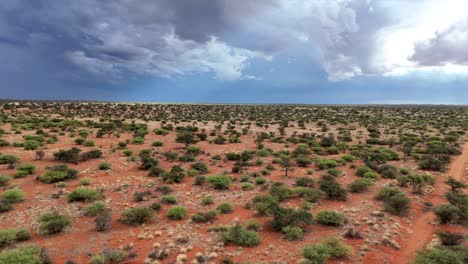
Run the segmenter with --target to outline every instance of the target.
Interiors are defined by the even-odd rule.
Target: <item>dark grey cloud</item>
[[[427,66],[443,66],[447,64],[452,64],[468,66],[468,17],[442,32],[437,32],[433,38],[416,44],[414,54],[409,58],[420,65]]]

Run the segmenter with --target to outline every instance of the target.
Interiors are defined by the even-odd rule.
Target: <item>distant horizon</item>
[[[254,103],[232,102],[170,102],[160,101],[162,102],[154,101],[129,101],[107,100],[85,100],[76,99],[78,100],[60,99],[18,99],[0,98],[0,102],[8,102],[12,103],[19,102],[61,102],[65,103],[69,102],[74,103],[106,103],[129,104],[153,104],[196,105],[273,105],[312,106],[461,106],[463,107],[468,106],[468,104],[438,104],[420,103],[412,104],[410,103],[404,104],[388,103],[390,104],[367,103],[283,103],[279,102],[263,103]]]

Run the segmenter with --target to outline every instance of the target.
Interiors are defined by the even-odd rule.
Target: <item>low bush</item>
[[[177,206],[170,208],[167,213],[167,218],[171,220],[181,220],[186,218],[187,216],[187,212],[188,212],[186,208],[181,206]]]
[[[330,259],[337,259],[345,257],[351,255],[352,251],[351,247],[343,243],[340,239],[336,238],[329,238],[317,245],[307,245],[303,248],[302,252],[302,256],[309,261],[305,263],[321,264],[325,264]]]
[[[204,212],[196,213],[196,214],[192,216],[192,221],[197,223],[201,223],[212,222],[216,217],[218,213],[216,210],[210,210],[212,211]]]
[[[346,219],[344,215],[344,214],[338,212],[327,210],[323,210],[319,212],[318,212],[316,216],[316,219],[317,223],[325,225],[329,225],[338,226],[344,225]]]
[[[69,218],[67,216],[60,214],[57,212],[50,212],[44,214],[39,217],[38,221],[39,225],[38,224],[38,229],[40,233],[49,235],[59,233],[63,231],[67,227],[71,226],[71,222]]]
[[[68,166],[64,165],[55,165],[57,166],[47,167],[48,171],[47,171],[42,175],[37,178],[42,182],[49,183],[55,183],[77,178],[78,172],[78,171],[73,169],[69,169]]]
[[[451,204],[443,204],[445,205],[441,205],[434,208],[434,212],[438,218],[441,224],[454,223],[458,220],[459,212],[459,208]]]
[[[161,198],[161,202],[167,204],[176,204],[177,202],[177,198],[173,195],[166,195]]]
[[[0,195],[0,197],[2,201],[10,204],[14,203],[18,203],[23,201],[26,195],[21,189],[17,188],[13,188],[5,191]]]
[[[343,201],[347,200],[347,193],[345,189],[341,187],[341,185],[337,182],[332,179],[321,179],[319,183],[320,187],[321,190],[327,194],[328,199],[333,200],[338,200]]]
[[[303,230],[299,227],[287,226],[282,229],[282,233],[284,233],[284,238],[288,240],[297,240],[301,238],[303,238],[304,234]]]
[[[290,208],[278,208],[273,211],[273,219],[269,223],[273,230],[277,231],[281,231],[285,227],[289,226],[294,227],[300,227],[302,228],[312,223],[312,214],[306,210]]]
[[[98,169],[101,170],[110,170],[112,166],[110,163],[106,162],[103,162],[99,164]]]
[[[224,202],[226,203],[223,203],[217,206],[217,208],[216,208],[219,212],[223,214],[227,214],[233,212],[233,207],[230,203]]]
[[[353,182],[348,185],[348,189],[350,192],[359,193],[366,191],[368,188],[374,184],[374,181],[372,179],[364,178],[360,178],[362,179],[357,179]]]
[[[78,188],[71,192],[67,194],[67,201],[70,202],[91,202],[100,199],[102,196],[99,192],[93,189],[88,188],[84,187],[78,187]]]
[[[296,178],[295,183],[296,186],[303,187],[313,187],[314,181],[312,178],[308,177],[298,177],[300,178]]]
[[[0,249],[13,244],[17,242],[28,240],[31,236],[28,230],[24,229],[3,229],[1,230],[0,231]]]
[[[87,216],[96,216],[102,212],[106,209],[106,205],[104,203],[100,202],[95,202],[89,205],[89,206],[85,208],[84,215]]]
[[[300,197],[307,202],[316,203],[326,194],[323,191],[306,187],[298,187],[294,189],[294,192],[298,194],[299,198]]]
[[[232,244],[245,247],[249,247],[257,245],[260,243],[260,238],[255,231],[251,231],[246,229],[239,224],[234,225],[236,226],[231,227],[225,232],[221,233],[221,240],[226,244]]]
[[[260,195],[262,196],[257,196],[252,200],[252,204],[255,211],[258,215],[272,215],[274,211],[278,209],[279,205],[278,200],[274,197],[270,195]]]
[[[105,249],[101,254],[93,256],[91,260],[90,264],[112,264],[121,263],[125,261],[128,257],[127,253],[125,251],[118,249]]]
[[[11,264],[15,263],[22,264],[47,264],[51,263],[44,249],[41,248],[35,245],[25,245],[18,248],[13,249],[4,251],[0,253],[0,264]]]
[[[125,209],[121,214],[121,216],[120,221],[128,225],[137,225],[145,223],[150,221],[154,215],[154,211],[149,207],[145,206],[138,206],[140,207],[136,207]]]
[[[218,189],[228,189],[231,183],[231,179],[226,175],[223,174],[219,175],[215,175],[206,177],[206,180],[213,188]]]
[[[466,253],[464,254],[460,252],[454,251],[447,248],[436,248],[434,249],[429,249],[423,250],[418,252],[415,260],[412,264],[464,264],[466,259]]]
[[[9,182],[12,178],[6,175],[2,175],[1,177],[0,175],[0,186],[7,186]]]
[[[95,223],[95,227],[96,231],[101,232],[108,230],[110,227],[111,222],[112,218],[111,210],[107,208],[102,211],[103,212],[98,213],[94,221]]]
[[[29,175],[34,173],[36,169],[36,166],[34,164],[28,163],[24,163],[19,165],[15,168],[19,171],[23,171],[22,172],[26,173],[26,175]]]

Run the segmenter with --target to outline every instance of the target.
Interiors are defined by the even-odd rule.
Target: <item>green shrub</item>
[[[16,263],[21,264],[46,264],[51,263],[46,254],[44,250],[39,247],[35,245],[25,245],[18,248],[13,249],[4,251],[0,253],[0,264],[12,264]]]
[[[260,231],[262,228],[260,223],[255,219],[248,219],[245,223],[244,225],[247,230],[258,231]]]
[[[178,183],[182,182],[186,175],[185,171],[184,170],[181,166],[177,165],[174,165],[169,172],[166,172],[162,174],[162,177],[163,181],[170,183]]]
[[[104,203],[100,202],[93,202],[93,203],[89,205],[89,206],[85,208],[84,215],[87,216],[96,216],[102,212],[106,209],[106,205]]]
[[[261,196],[257,196],[252,200],[252,204],[255,211],[258,215],[270,215],[279,207],[278,200],[274,197],[271,195],[263,195]]]
[[[83,145],[87,147],[91,147],[95,146],[95,145],[94,141],[90,140],[87,140],[83,142]]]
[[[193,222],[201,223],[212,222],[216,217],[218,213],[216,210],[212,210],[207,212],[201,213],[197,213],[194,215],[192,217]]]
[[[71,222],[69,218],[67,216],[59,214],[58,212],[51,212],[43,214],[39,217],[38,222],[39,223],[38,228],[40,233],[49,235],[58,233],[62,232],[65,228],[71,226]]]
[[[96,231],[101,232],[108,230],[110,227],[111,222],[112,218],[111,210],[108,208],[107,208],[102,211],[103,212],[98,213],[94,221],[95,223],[95,227]]]
[[[167,218],[171,220],[181,220],[186,218],[187,216],[187,209],[184,207],[180,206],[176,206],[171,208],[170,208],[167,213]]]
[[[296,178],[295,183],[296,186],[305,187],[313,187],[314,181],[312,178],[308,177],[298,177],[300,178]]]
[[[1,177],[0,175],[0,186],[7,186],[9,182],[12,178],[6,175],[2,175]]]
[[[279,183],[274,183],[270,190],[270,195],[274,197],[277,201],[281,202],[291,197],[294,193],[294,191],[286,187]]]
[[[19,165],[15,168],[19,171],[22,171],[29,175],[34,173],[36,169],[36,166],[34,164],[28,163],[24,163]]]
[[[121,214],[121,216],[120,221],[128,225],[135,225],[142,224],[148,222],[153,218],[154,212],[150,207],[146,206],[138,206],[140,207],[136,207],[125,209]]]
[[[13,207],[9,202],[2,200],[0,200],[0,213],[3,213],[8,211],[12,209]]]
[[[350,154],[346,154],[342,156],[341,159],[347,162],[352,162],[356,160],[356,157]]]
[[[132,155],[133,153],[133,151],[129,149],[125,149],[124,151],[123,149],[123,154],[128,157]]]
[[[366,173],[370,172],[375,173],[372,169],[367,166],[361,166],[356,169],[356,176],[358,176],[363,177],[365,173]]]
[[[423,250],[418,252],[415,260],[413,264],[462,264],[466,263],[466,258],[463,254],[449,249],[441,248],[437,248],[433,249],[429,249]]]
[[[395,195],[402,193],[398,188],[385,186],[381,188],[376,196],[376,199],[379,200],[384,201]]]
[[[222,174],[220,175],[215,175],[206,177],[206,181],[210,184],[211,184],[213,188],[218,189],[228,189],[230,184],[231,184],[231,180],[230,180],[229,176]]]
[[[38,141],[34,140],[27,140],[23,142],[23,146],[25,150],[35,150],[43,145],[42,144],[42,143]]]
[[[79,180],[79,184],[83,186],[87,186],[92,184],[92,180],[89,178],[83,178]]]
[[[329,225],[340,226],[345,224],[346,219],[344,215],[344,214],[338,212],[327,210],[323,210],[319,212],[318,212],[316,216],[316,219],[317,223],[325,225]]]
[[[152,141],[152,146],[155,147],[162,147],[164,145],[163,142],[159,141],[154,141],[153,143]]]
[[[302,252],[302,256],[310,262],[306,263],[323,264],[327,263],[328,259],[336,259],[346,257],[352,253],[351,247],[343,243],[340,239],[336,238],[328,238],[321,243],[317,245],[307,245],[303,248]]]
[[[331,168],[333,169],[328,169],[327,172],[329,175],[336,177],[340,176],[342,173],[341,171],[335,168]]]
[[[233,207],[230,203],[224,202],[226,203],[223,203],[217,206],[217,208],[216,208],[219,212],[223,214],[227,214],[233,212]]]
[[[201,162],[198,162],[193,164],[192,163],[191,168],[197,170],[200,174],[204,174],[208,173],[208,167],[205,163]]]
[[[242,190],[252,190],[254,186],[254,185],[248,182],[245,182],[240,185],[242,186],[240,186]]]
[[[177,202],[177,198],[173,195],[166,195],[162,197],[161,200],[162,203],[171,204],[176,204]]]
[[[73,169],[69,169],[66,165],[56,165],[58,166],[48,167],[48,171],[47,171],[42,175],[38,177],[39,180],[46,183],[55,183],[77,178],[78,171]]]
[[[91,264],[111,264],[120,263],[124,262],[127,258],[127,254],[125,251],[118,249],[105,249],[101,254],[93,256],[91,260]]]
[[[273,230],[277,231],[281,231],[285,227],[289,226],[296,227],[304,227],[312,223],[312,214],[305,210],[290,208],[278,208],[273,211],[273,219],[269,223]]]
[[[441,205],[434,208],[434,212],[438,218],[441,224],[454,223],[458,220],[459,210],[459,208],[453,205],[449,204],[444,204],[446,205]]]
[[[330,159],[321,159],[323,160],[319,160],[317,163],[318,168],[322,170],[325,169],[333,168],[338,166],[338,162],[336,160]]]
[[[71,192],[67,194],[67,201],[70,202],[91,202],[101,198],[102,196],[99,192],[93,189],[88,188],[84,187],[78,187],[78,188]]]
[[[3,229],[1,230],[0,231],[0,249],[13,244],[16,242],[22,241],[26,240],[30,238],[30,234],[28,230],[22,229]]]
[[[405,215],[410,210],[410,206],[411,200],[404,195],[402,192],[391,197],[384,201],[384,210],[393,214],[400,215]]]
[[[360,178],[362,179],[357,179],[353,182],[348,185],[348,190],[351,192],[360,193],[365,191],[369,189],[368,188],[374,184],[374,182],[372,179],[364,178]]]
[[[204,184],[206,179],[206,177],[202,175],[199,175],[195,177],[195,183],[193,184],[200,186]]]
[[[337,182],[331,179],[321,179],[319,183],[320,187],[320,191],[321,190],[327,194],[328,199],[333,200],[338,200],[343,201],[347,200],[347,193],[345,189],[341,187],[341,185]]]
[[[1,194],[1,200],[7,203],[18,203],[23,201],[26,195],[21,189],[17,188],[13,188],[5,191]]]
[[[245,228],[238,224],[234,226],[229,228],[228,229],[227,231],[222,233],[221,236],[222,241],[226,244],[232,244],[240,246],[247,247],[258,245],[260,242],[260,238],[257,234],[256,232],[245,229]]]
[[[303,238],[304,234],[302,229],[299,227],[287,226],[282,229],[282,233],[284,233],[284,238],[288,240],[297,240],[301,238]]]
[[[207,197],[202,198],[201,204],[204,205],[213,204],[214,202],[213,198],[211,196],[207,196]]]
[[[326,194],[323,191],[306,187],[298,187],[294,189],[294,192],[298,194],[299,198],[300,197],[307,202],[316,203]]]
[[[110,163],[106,162],[101,162],[98,167],[99,170],[110,170],[112,166]]]

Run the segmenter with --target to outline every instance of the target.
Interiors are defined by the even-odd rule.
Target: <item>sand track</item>
[[[433,235],[437,229],[441,229],[436,225],[431,224],[436,219],[432,212],[424,212],[422,209],[418,208],[418,215],[412,220],[414,228],[413,232],[409,237],[405,239],[406,243],[402,247],[402,248],[394,257],[391,263],[398,264],[405,264],[410,263],[414,260],[417,251],[425,247],[426,244],[431,241]],[[452,161],[447,172],[438,180],[435,186],[435,191],[424,200],[435,205],[446,203],[444,196],[447,188],[443,182],[450,176],[451,176],[458,180],[466,182],[466,171],[465,169],[468,165],[468,142],[466,142],[463,147],[463,152]]]

